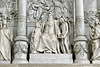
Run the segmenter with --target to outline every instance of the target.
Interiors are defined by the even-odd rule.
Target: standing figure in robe
[[[60,37],[61,41],[61,48],[62,52],[66,54],[66,53],[70,53],[69,46],[69,26],[68,22],[65,22],[63,18],[60,18],[60,27],[61,33]]]
[[[35,30],[33,30],[31,38],[31,52],[34,53],[38,53],[37,50],[37,48],[40,42],[41,31],[41,27],[40,22],[37,22],[35,28]]]
[[[11,43],[13,36],[12,37],[12,32],[11,31],[7,25],[7,22],[4,18],[3,21],[1,25],[0,34],[0,61],[10,61],[11,59]]]

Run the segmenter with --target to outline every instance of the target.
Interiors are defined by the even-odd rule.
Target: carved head
[[[36,24],[36,28],[40,28],[40,23],[38,21]]]
[[[2,23],[5,25],[7,25],[7,22],[4,18]]]
[[[60,21],[61,23],[65,21],[64,20],[61,16]]]
[[[48,20],[51,20],[52,18],[52,13],[50,12],[48,16]]]
[[[1,24],[1,28],[4,27],[4,24],[7,28],[8,26],[7,27],[7,22],[4,18],[3,21]]]
[[[95,25],[98,25],[99,24],[99,20],[97,19],[95,19]]]

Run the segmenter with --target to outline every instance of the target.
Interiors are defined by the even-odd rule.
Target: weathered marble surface
[[[100,64],[0,64],[1,67],[99,67],[100,65]]]
[[[30,54],[30,57],[29,64],[72,64],[73,63],[72,54]]]

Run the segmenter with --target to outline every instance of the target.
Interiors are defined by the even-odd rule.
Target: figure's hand
[[[61,38],[64,38],[64,34],[61,34]]]

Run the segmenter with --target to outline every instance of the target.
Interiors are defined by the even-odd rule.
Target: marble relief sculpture
[[[35,0],[31,1],[27,1],[31,4],[28,6],[28,13],[27,11],[28,16],[28,20],[27,18],[28,22],[39,22],[37,21],[41,20],[41,16],[45,13],[47,13],[45,15],[45,19],[46,21],[49,13],[50,12],[54,13],[53,14],[53,18],[56,19],[60,19],[61,16],[63,16],[64,20],[68,20],[69,18],[69,9],[67,0]]]
[[[52,17],[52,16],[51,12],[48,17],[48,20],[45,24],[45,26],[43,34],[42,34],[40,39],[40,43],[38,47],[37,51],[47,53],[59,53],[60,52],[59,49],[59,45],[55,32],[56,28],[55,27],[55,22]]]
[[[55,30],[57,32],[59,31],[59,29],[57,29],[59,27],[55,26],[55,20],[53,20],[52,15],[50,12],[48,17],[48,21],[47,22],[45,22],[45,24],[43,28],[44,28],[43,33],[41,34],[41,31],[42,29],[40,29],[40,25],[39,24],[37,29],[39,30],[37,31],[36,35],[34,36],[34,39],[36,38],[38,39],[39,38],[39,40],[38,41],[36,40],[38,44],[37,44],[38,46],[36,47],[36,50],[37,52],[40,52],[40,53],[43,52],[43,53],[51,53],[52,54],[52,53],[55,53],[55,54],[60,53],[60,50],[59,50],[59,42],[58,43],[57,34],[55,33]],[[31,41],[35,41],[31,39]],[[35,47],[36,43],[34,44]],[[36,36],[36,35],[38,35]],[[37,37],[37,36],[39,36]],[[42,24],[41,25],[42,25]],[[35,29],[36,30],[36,29]],[[37,34],[38,33],[38,34]]]
[[[30,49],[31,47],[30,51],[31,49],[31,53],[49,53],[53,54],[51,53],[58,54],[56,53],[61,54],[59,53],[65,54],[70,53],[69,46],[69,38],[70,30],[69,32],[70,28],[69,30],[70,25],[68,21],[66,23],[63,18],[61,18],[58,20],[53,20],[53,16],[51,12],[48,14],[48,20],[45,22],[40,22],[42,21],[37,22],[35,28],[32,33],[30,47],[31,45]]]
[[[61,17],[59,23],[60,21],[60,29],[61,33],[60,37],[61,41],[61,47],[62,53],[70,53],[69,46],[69,31],[70,33],[69,28],[69,23],[64,21],[63,17],[62,19]]]
[[[98,19],[95,19],[94,27],[91,28],[90,38],[91,38],[92,49],[93,53],[92,58],[93,62],[95,60],[100,60],[100,23]]]
[[[31,38],[31,53],[38,53],[37,50],[37,48],[40,42],[41,30],[41,26],[39,22],[37,22],[36,25],[35,30],[33,30]]]
[[[1,22],[0,35],[0,61],[10,61],[11,59],[11,41],[13,41],[12,37],[13,39],[13,37],[12,33],[8,26],[7,27],[7,22],[4,18],[2,24]]]
[[[61,16],[63,16],[63,19],[66,20],[67,20],[69,16],[68,9],[68,5],[66,0],[53,0],[55,9],[54,10],[54,14],[56,15],[54,15],[56,19],[60,19]]]

